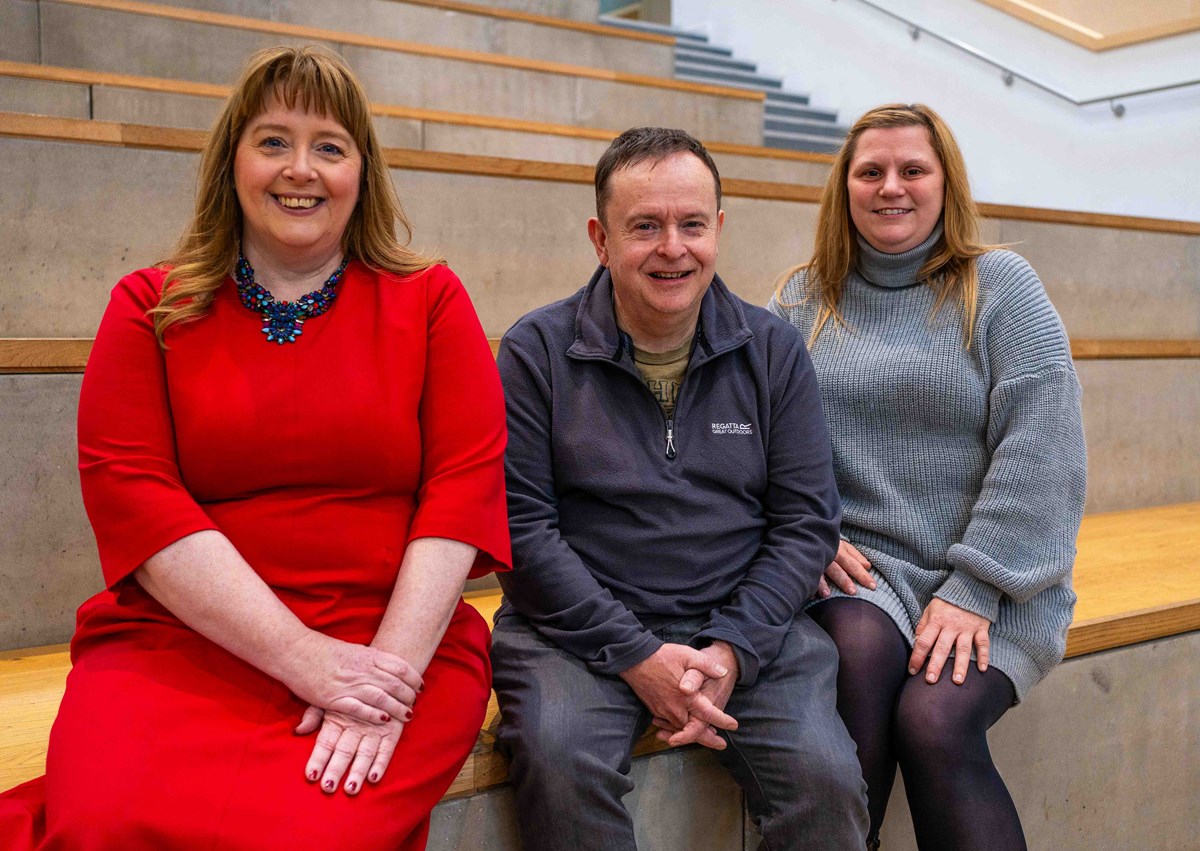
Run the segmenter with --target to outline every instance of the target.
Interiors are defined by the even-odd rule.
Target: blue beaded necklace
[[[275,342],[281,345],[286,342],[294,343],[302,333],[302,326],[305,320],[322,314],[330,308],[337,294],[337,287],[350,260],[347,256],[321,288],[302,296],[294,301],[277,302],[271,293],[255,281],[253,268],[239,251],[234,275],[240,299],[245,307],[261,315],[264,322],[262,330],[268,342]]]

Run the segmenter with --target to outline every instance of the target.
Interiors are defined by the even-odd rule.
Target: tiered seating
[[[464,12],[456,0],[351,0],[343,4],[271,4],[295,17],[273,22],[231,14],[248,6],[235,0],[174,0],[166,7],[121,0],[41,0],[41,39],[23,53],[18,25],[0,60],[0,150],[8,175],[0,201],[0,251],[7,258],[0,291],[0,450],[11,461],[0,468],[0,600],[0,649],[56,645],[70,637],[73,609],[101,583],[78,492],[72,431],[79,379],[109,289],[121,274],[164,256],[188,213],[200,137],[237,66],[253,46],[315,38],[338,45],[362,73],[373,96],[394,175],[421,247],[445,254],[469,289],[489,335],[498,338],[519,315],[580,286],[596,261],[582,226],[592,205],[590,165],[617,129],[644,120],[681,124],[711,142],[725,181],[727,219],[720,273],[745,299],[765,303],[775,274],[808,254],[828,158],[762,150],[733,117],[754,112],[748,127],[761,128],[761,102],[650,76],[641,61],[616,60],[621,36],[514,14]],[[1184,647],[1196,648],[1200,598],[1188,579],[1200,509],[1187,503],[1200,499],[1200,434],[1189,425],[1200,416],[1200,314],[1197,310],[1199,224],[984,204],[985,240],[1015,244],[1040,273],[1070,332],[1082,382],[1090,457],[1089,512],[1168,506],[1087,519],[1075,576],[1081,599],[1067,664],[996,732],[1001,770],[1023,773],[1021,812],[1034,813],[1053,786],[1033,772],[1064,772],[1027,746],[1050,730],[1096,759],[1116,760],[1136,721],[1128,709],[1135,668],[1150,692],[1172,681],[1171,699],[1200,700],[1200,685],[1180,667]],[[37,771],[46,727],[67,669],[62,647],[45,652],[11,651],[0,659],[0,741],[17,750],[0,756],[0,784]],[[673,806],[647,801],[637,824],[648,837],[678,832],[674,848],[740,847],[740,796],[703,753],[690,750],[639,763],[638,772],[684,772],[645,793],[686,796],[724,827],[700,837]],[[489,789],[505,775],[485,732],[457,785],[435,821],[433,848],[512,847],[504,791]],[[1062,728],[1059,715],[1082,716],[1086,707],[1111,725],[1108,737]],[[599,45],[556,57],[530,45],[564,40],[566,31]],[[1115,777],[1102,802],[1119,796],[1145,773],[1135,766]],[[1038,847],[1071,817],[1056,815],[1034,827]],[[662,52],[669,64],[670,46],[642,40],[635,49]],[[1136,758],[1161,755],[1146,741]],[[1095,800],[1096,790],[1082,788],[1075,799]]]

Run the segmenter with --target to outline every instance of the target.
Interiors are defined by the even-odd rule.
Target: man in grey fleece
[[[837,548],[839,507],[818,386],[801,337],[791,326],[732,295],[714,272],[722,219],[718,170],[701,144],[682,131],[642,128],[625,132],[605,152],[596,168],[597,215],[587,225],[601,265],[582,291],[523,317],[504,337],[498,361],[507,396],[509,436],[506,472],[515,569],[500,580],[506,596],[493,633],[494,682],[501,708],[500,744],[510,752],[522,840],[526,849],[634,849],[634,828],[620,798],[634,787],[628,776],[632,744],[651,722],[672,746],[695,742],[710,747],[742,786],[767,849],[862,849],[866,827],[864,787],[853,744],[835,710],[836,649],[823,631],[801,611]]]

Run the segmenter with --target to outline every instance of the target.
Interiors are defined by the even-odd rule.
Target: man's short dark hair
[[[620,169],[631,167],[648,160],[656,162],[678,153],[691,153],[701,160],[713,176],[718,210],[721,203],[721,182],[716,164],[702,143],[683,130],[669,128],[641,127],[627,130],[615,139],[601,157],[596,165],[594,182],[595,186],[597,216],[604,222],[604,209],[610,194],[609,183],[612,175]]]

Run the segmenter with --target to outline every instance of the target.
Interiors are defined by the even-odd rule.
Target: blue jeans
[[[497,620],[493,634],[494,685],[502,714],[498,742],[511,754],[519,830],[525,850],[631,851],[636,848],[632,822],[620,799],[634,787],[629,777],[632,747],[651,721],[648,710],[621,678],[595,674],[580,660],[541,636],[522,616],[507,613]],[[726,710],[740,722],[738,731],[722,734],[729,744],[717,757],[745,791],[749,809],[763,835],[762,851],[863,849],[868,824],[865,788],[854,745],[835,709],[835,686],[838,662],[834,643],[806,614],[799,614],[776,659],[764,667],[754,685],[734,688]],[[664,642],[687,644],[706,622],[704,617],[674,621],[654,632]]]

